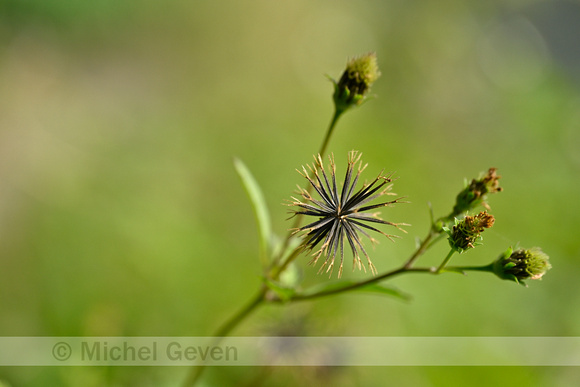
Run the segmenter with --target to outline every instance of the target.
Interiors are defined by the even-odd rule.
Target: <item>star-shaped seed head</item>
[[[402,197],[389,201],[373,204],[371,202],[385,195],[396,195],[390,192],[393,180],[391,175],[385,175],[381,172],[375,179],[357,190],[356,187],[362,172],[366,167],[360,159],[362,155],[356,151],[350,151],[348,158],[348,165],[342,187],[337,187],[336,170],[333,156],[329,157],[330,169],[326,170],[320,155],[314,157],[314,163],[307,168],[303,166],[299,173],[308,180],[310,185],[318,195],[319,199],[314,198],[308,189],[298,187],[302,200],[293,197],[290,205],[299,208],[291,211],[296,215],[313,217],[317,220],[295,230],[296,234],[301,232],[304,239],[302,243],[303,248],[308,251],[314,250],[316,246],[321,245],[314,253],[310,264],[316,264],[321,256],[327,257],[320,268],[319,273],[325,269],[332,274],[336,256],[340,256],[338,276],[342,276],[345,240],[348,244],[353,256],[353,267],[364,268],[361,261],[360,252],[367,258],[367,264],[373,275],[377,272],[363,245],[361,235],[368,237],[373,243],[378,242],[369,235],[369,230],[382,234],[391,240],[397,236],[388,234],[368,224],[385,224],[401,230],[401,226],[409,226],[404,223],[394,223],[381,219],[378,212],[368,213],[367,211],[382,207],[389,207],[402,202]]]

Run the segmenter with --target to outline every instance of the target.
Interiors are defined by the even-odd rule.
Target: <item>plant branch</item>
[[[213,335],[214,339],[211,346],[216,346],[238,325],[252,313],[263,303],[268,289],[266,286],[262,286],[254,298],[223,324]],[[191,370],[183,386],[187,387],[195,385],[202,375],[207,366],[203,365],[198,365],[191,368]]]
[[[331,137],[338,120],[344,111],[344,110],[335,109],[335,111],[332,118],[326,133],[325,137],[321,146],[318,153],[319,153],[321,157],[323,157],[325,153]]]
[[[494,263],[489,264],[481,266],[450,266],[444,269],[444,271],[462,272],[467,271],[476,271],[489,272],[493,273],[494,272],[493,267]]]
[[[446,265],[449,261],[453,255],[456,251],[455,249],[451,249],[443,261],[437,269],[436,272],[438,274],[442,272]]]
[[[306,301],[343,293],[361,288],[370,284],[378,282],[401,274],[410,272],[421,273],[433,273],[435,269],[430,267],[424,268],[405,268],[404,266],[399,268],[375,277],[373,277],[367,280],[344,286],[344,287],[326,290],[311,294],[298,294],[291,297],[289,301]],[[275,300],[278,302],[281,300]]]
[[[434,237],[440,233],[435,231],[431,228],[428,235],[424,238],[420,245],[403,266],[405,269],[410,269],[413,263],[433,244],[430,243]]]

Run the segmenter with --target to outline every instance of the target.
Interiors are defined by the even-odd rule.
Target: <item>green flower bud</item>
[[[380,75],[377,62],[377,58],[375,53],[370,53],[357,57],[348,61],[346,69],[338,82],[333,81],[335,87],[335,91],[333,97],[337,112],[343,112],[352,106],[361,105],[372,84],[377,80]]]
[[[485,229],[493,226],[495,220],[493,216],[484,211],[475,216],[466,216],[461,220],[455,219],[455,224],[452,229],[445,227],[441,228],[449,235],[448,240],[451,248],[460,253],[465,251],[478,245],[477,241],[482,239],[481,234]]]
[[[497,168],[490,168],[486,174],[478,179],[472,179],[471,183],[464,188],[458,195],[456,199],[456,203],[453,209],[453,214],[457,215],[473,209],[478,206],[482,205],[489,210],[489,207],[485,201],[486,197],[486,194],[491,193],[500,192],[503,190],[499,185],[499,179],[502,177],[496,174]]]
[[[510,248],[493,263],[493,270],[496,275],[502,279],[511,280],[525,285],[522,281],[526,279],[541,279],[544,274],[551,268],[548,255],[543,252],[540,248],[536,247],[529,249],[519,249],[514,251]]]

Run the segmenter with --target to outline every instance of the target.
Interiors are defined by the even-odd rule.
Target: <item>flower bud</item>
[[[502,279],[511,280],[525,285],[521,280],[530,279],[541,279],[544,274],[551,268],[548,255],[543,252],[540,248],[536,247],[529,249],[519,249],[514,251],[510,248],[493,263],[493,270],[496,275]]]
[[[490,168],[486,174],[478,179],[472,179],[471,183],[462,190],[458,195],[456,199],[456,203],[453,209],[453,214],[457,215],[465,212],[471,210],[481,204],[489,211],[489,207],[485,201],[486,197],[486,194],[490,193],[501,192],[502,189],[499,185],[499,179],[502,177],[496,174],[497,168]]]
[[[342,112],[353,106],[361,104],[370,88],[372,84],[377,80],[380,75],[377,62],[377,58],[375,53],[370,53],[357,57],[348,61],[346,69],[337,83],[333,80],[335,87],[335,91],[333,97],[337,111]]]
[[[493,216],[484,211],[475,216],[466,216],[461,220],[455,219],[455,224],[451,230],[447,227],[443,227],[443,230],[447,232],[450,246],[459,253],[474,247],[478,244],[477,241],[482,239],[481,234],[485,229],[493,226],[495,220]]]

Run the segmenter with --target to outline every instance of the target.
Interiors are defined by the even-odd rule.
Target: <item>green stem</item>
[[[325,291],[321,291],[317,293],[302,295],[298,294],[290,298],[290,302],[311,300],[338,294],[358,289],[373,283],[381,281],[394,276],[409,272],[422,273],[433,273],[434,268],[410,268],[402,267],[389,272],[388,272],[376,277],[371,278],[367,280],[348,285],[341,288],[331,289]]]
[[[493,273],[494,271],[493,269],[494,263],[490,263],[492,264],[481,266],[454,266],[448,267],[444,270],[447,271],[461,272],[466,271],[476,271],[489,272]]]
[[[452,219],[453,219],[454,213],[452,213],[448,216],[440,218],[433,222],[433,216],[431,212],[431,226],[428,234],[425,238],[412,256],[408,260],[404,266],[406,268],[410,268],[417,259],[428,249],[434,244],[440,240],[443,236],[441,227]]]
[[[431,228],[429,233],[421,243],[420,245],[410,258],[406,262],[403,267],[409,269],[410,269],[413,263],[431,246],[430,242],[435,236],[439,234],[432,229]]]
[[[324,139],[320,149],[318,153],[319,153],[321,157],[323,157],[330,140],[331,136],[338,121],[338,120],[344,111],[344,110],[335,109],[335,111],[331,121],[328,128]]]
[[[213,336],[215,338],[212,344],[214,346],[218,345],[230,332],[261,305],[265,300],[265,296],[268,289],[266,286],[262,286],[254,298],[228,320],[217,330]],[[199,365],[192,368],[183,386],[188,387],[195,385],[201,377],[206,367],[205,365]]]
[[[343,293],[357,289],[368,285],[377,282],[405,273],[417,273],[440,274],[446,272],[454,272],[461,273],[464,271],[474,271],[493,272],[493,263],[485,266],[458,266],[448,267],[445,269],[432,267],[408,268],[404,266],[376,277],[371,278],[367,280],[344,286],[344,287],[332,289],[311,294],[298,294],[283,302],[306,301]],[[444,263],[446,263],[454,252],[452,250],[445,259]],[[282,300],[276,300],[273,302],[282,302]]]
[[[265,297],[267,290],[267,286],[262,286],[259,291],[256,295],[249,303],[230,318],[227,322],[223,324],[221,328],[216,331],[215,337],[225,337],[242,321],[255,310],[258,306],[264,302]]]
[[[447,256],[446,256],[444,260],[435,272],[436,274],[440,274],[443,270],[444,268],[451,258],[455,251],[454,249],[451,249]]]

